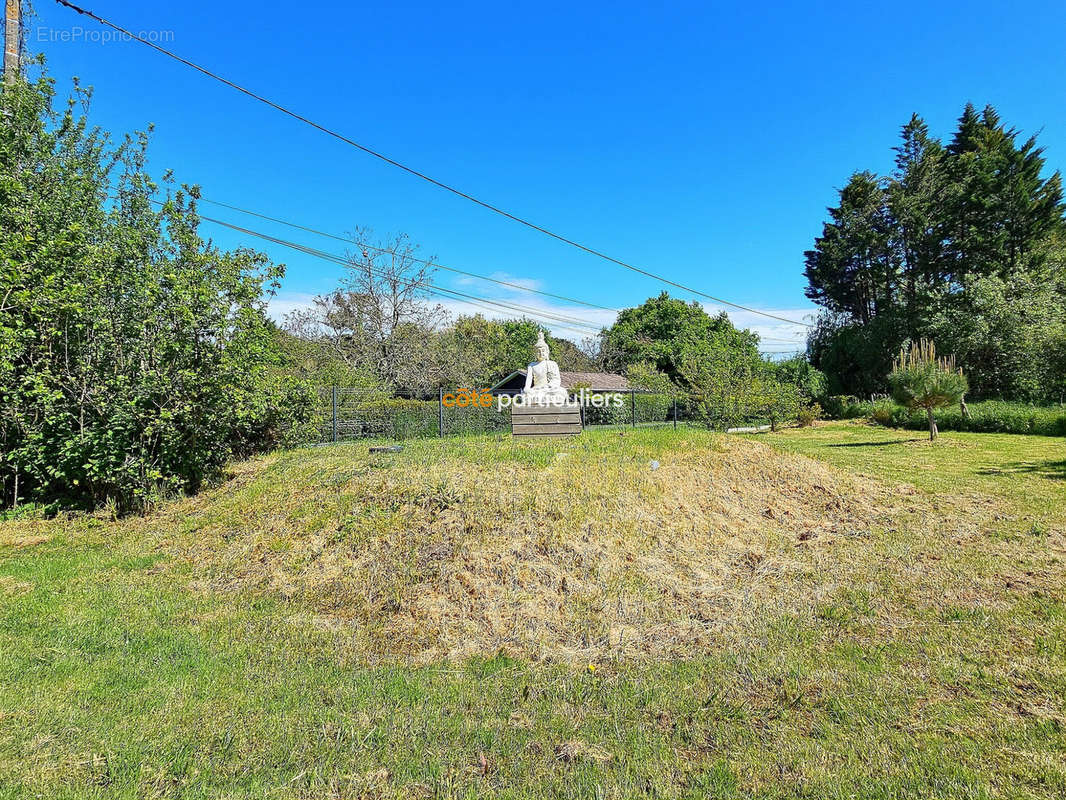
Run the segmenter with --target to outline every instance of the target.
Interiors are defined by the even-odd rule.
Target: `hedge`
[[[936,414],[937,425],[940,430],[1056,436],[1066,436],[1066,407],[1040,407],[1001,401],[984,401],[968,404],[969,417],[963,417],[960,407],[954,406],[938,410]],[[889,401],[882,400],[864,404],[867,410],[866,416],[872,421],[885,426],[925,431],[929,426],[924,411],[910,411]]]

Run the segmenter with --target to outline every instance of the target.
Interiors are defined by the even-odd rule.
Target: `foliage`
[[[828,419],[856,419],[869,415],[869,404],[865,404],[853,395],[829,395],[822,399],[823,411]]]
[[[753,396],[752,404],[756,413],[769,419],[772,430],[776,430],[781,423],[796,418],[804,404],[804,399],[796,384],[783,382],[771,374],[765,374],[755,377],[751,391]]]
[[[967,382],[960,369],[956,368],[953,357],[937,357],[934,343],[923,339],[917,344],[901,351],[894,363],[892,373],[888,376],[893,398],[899,404],[909,408],[934,409],[960,402],[967,388]]]
[[[827,392],[827,383],[826,376],[812,365],[807,357],[800,355],[784,360],[772,362],[772,371],[776,378],[782,382],[794,385],[802,398],[807,402],[814,402],[824,397]]]
[[[825,309],[807,345],[812,362],[829,377],[828,392],[868,395],[885,390],[890,357],[907,342],[929,337],[955,353],[970,378],[976,397],[1000,396],[1037,402],[1061,399],[1066,371],[1066,268],[1062,239],[1064,231],[1062,183],[1058,171],[1045,177],[1043,152],[1033,137],[1019,142],[1019,132],[1005,125],[991,106],[980,112],[968,105],[948,146],[931,136],[924,121],[916,115],[903,127],[893,174],[883,177],[860,171],[849,179],[812,249],[806,253],[807,295]]]
[[[936,438],[937,432],[934,413],[936,409],[953,404],[961,403],[968,387],[967,381],[961,370],[955,367],[954,357],[937,357],[934,342],[922,340],[908,349],[902,349],[894,362],[893,369],[888,378],[894,401],[907,408],[924,410],[927,415],[931,440]]]
[[[438,307],[429,307],[420,293],[397,303],[397,323],[386,336],[356,330],[361,315],[350,311],[360,304],[340,289],[333,294],[316,298],[314,308],[291,315],[287,321],[286,342],[302,366],[301,374],[314,379],[319,386],[356,387],[409,396],[431,397],[440,389],[487,388],[514,371],[525,368],[534,357],[533,346],[540,332],[544,332],[554,360],[566,371],[595,371],[596,365],[582,349],[570,341],[552,336],[531,319],[490,320],[479,314],[450,318]],[[350,310],[341,313],[338,298],[342,298]],[[418,280],[427,283],[432,275],[428,272]],[[415,281],[415,274],[403,279]]]
[[[664,375],[675,385],[683,386],[685,364],[698,360],[726,360],[738,357],[758,359],[757,335],[736,329],[724,313],[712,318],[698,302],[688,304],[664,292],[639,306],[622,310],[614,324],[601,335],[601,349],[604,368],[612,372],[625,373],[629,367],[639,364],[648,365]]]
[[[656,369],[654,365],[646,362],[640,362],[630,365],[626,370],[626,377],[631,387],[646,392],[664,395],[669,395],[676,392],[677,388],[668,376]]]
[[[605,369],[626,372],[633,385],[662,396],[678,391],[684,417],[697,419],[712,428],[724,428],[749,422],[769,420],[772,426],[796,417],[801,407],[824,393],[825,378],[802,357],[775,363],[765,362],[758,353],[758,336],[750,331],[736,329],[724,312],[713,318],[697,303],[688,304],[663,293],[639,306],[622,311],[614,325],[604,331],[601,340]],[[659,410],[649,410],[649,414],[658,418]]]
[[[801,427],[810,427],[822,416],[822,410],[820,405],[816,402],[809,405],[802,406],[797,413],[796,418],[797,424]]]
[[[158,211],[147,199],[155,187],[144,172],[147,138],[143,133],[115,145],[104,132],[90,127],[77,106],[89,96],[78,89],[63,109],[55,109],[53,81],[45,76],[33,83],[17,82],[3,89],[0,102],[0,254],[0,506],[28,501],[87,507],[108,503],[120,511],[143,508],[158,495],[194,490],[216,474],[231,455],[245,455],[302,437],[312,403],[305,387],[277,376],[282,362],[272,326],[266,318],[264,293],[275,289],[284,269],[251,250],[224,252],[198,237],[195,192],[175,191]]]
[[[797,385],[777,380],[772,366],[760,360],[734,356],[733,358],[693,359],[684,365],[682,374],[689,388],[685,401],[687,414],[713,429],[721,429],[768,420],[774,429],[780,424],[796,417],[804,401]]]
[[[881,398],[871,403],[869,415],[870,420],[875,423],[884,426],[891,426],[898,417],[900,411],[904,411],[909,414],[912,410],[903,408],[888,398]],[[925,416],[922,421],[924,427],[928,425],[928,420]]]
[[[442,306],[429,304],[424,298],[434,272],[432,259],[422,259],[408,236],[401,234],[381,241],[375,245],[365,244],[345,253],[345,275],[332,293],[316,297],[311,308],[294,312],[288,319],[289,330],[303,339],[315,342],[355,373],[374,375],[384,386],[425,394],[443,384],[445,365],[440,358],[426,358],[436,341],[431,337],[443,323],[446,315]],[[355,229],[352,240],[365,241],[374,236],[368,229]]]
[[[1018,403],[998,401],[982,401],[968,404],[966,416],[959,406],[946,407],[937,413],[937,426],[940,431],[949,430],[969,432],[1023,434],[1066,437],[1066,406],[1039,407]],[[927,416],[919,410],[914,411],[883,402],[865,405],[866,415],[873,421],[884,426],[917,430],[927,429]]]

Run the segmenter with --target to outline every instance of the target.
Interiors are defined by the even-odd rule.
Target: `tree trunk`
[[[938,429],[935,420],[934,413],[932,408],[927,408],[927,413],[929,426],[930,440],[934,441],[938,434]]]

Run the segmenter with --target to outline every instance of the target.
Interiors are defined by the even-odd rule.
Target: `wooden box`
[[[514,436],[555,436],[557,437],[578,435],[582,430],[582,419],[580,406],[574,402],[563,405],[552,404],[512,406],[511,416],[512,432]]]

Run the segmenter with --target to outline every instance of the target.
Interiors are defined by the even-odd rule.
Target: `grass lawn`
[[[237,465],[227,483],[139,518],[80,517],[0,522],[0,798],[269,797],[1062,798],[1066,793],[1066,444],[1057,438],[946,433],[932,446],[914,434],[843,423],[747,438],[671,429],[589,432],[573,442],[529,443],[502,437],[411,441],[400,454],[369,455],[366,443],[284,452]]]
[[[1066,439],[1055,437],[1023,436],[1007,434],[944,432],[932,446],[927,433],[885,428],[864,422],[853,421],[822,424],[814,428],[784,430],[762,440],[776,447],[824,461],[847,470],[885,480],[910,483],[925,491],[937,493],[981,492],[1003,499],[1009,506],[1027,509],[1030,513],[1061,521],[1066,515],[1062,506],[1066,499]]]

